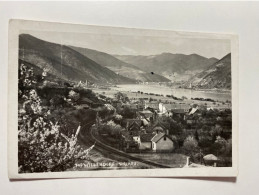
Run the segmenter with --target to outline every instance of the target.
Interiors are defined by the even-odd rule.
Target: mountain
[[[120,60],[113,56],[106,53],[90,49],[77,47],[69,46],[69,47],[83,55],[92,60],[105,67],[106,67],[120,75],[133,79],[146,82],[166,82],[170,81],[170,80],[158,74],[152,74],[149,72],[141,70],[140,68],[129,63],[124,62]]]
[[[231,89],[231,55],[230,53],[226,55],[226,56],[219,60],[215,63],[202,72],[192,77],[185,85],[185,87],[189,87],[203,89]]]
[[[19,37],[19,59],[23,61],[36,66],[41,69],[47,68],[50,74],[63,80],[78,81],[83,81],[87,80],[95,83],[104,84],[135,83],[137,80],[130,79],[117,74],[105,67],[104,67],[92,60],[72,49],[66,46],[45,41],[39,39],[27,34],[21,34]]]
[[[143,56],[121,55],[113,55],[117,58],[127,63],[132,64],[143,70],[148,70],[169,78],[171,80],[188,80],[192,76],[199,72],[200,72],[217,61],[217,58],[206,58],[202,56],[195,54],[187,55],[181,54],[164,53],[157,55]]]

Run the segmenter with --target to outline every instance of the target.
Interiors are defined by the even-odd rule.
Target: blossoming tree
[[[85,150],[80,147],[77,138],[81,128],[80,124],[75,134],[69,137],[63,134],[60,130],[59,124],[48,119],[48,115],[50,115],[50,111],[48,109],[41,106],[41,99],[37,93],[37,84],[32,67],[30,69],[23,64],[21,64],[19,74],[19,101],[20,105],[18,117],[18,164],[20,173],[45,172],[53,172],[64,171],[75,166],[77,160],[82,159],[88,160],[89,156],[89,152],[93,149],[94,145]],[[46,73],[45,70],[42,74],[42,78],[46,77]]]

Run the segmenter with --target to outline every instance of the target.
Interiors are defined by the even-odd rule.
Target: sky
[[[189,55],[194,53],[208,58],[214,57],[220,59],[229,53],[230,53],[231,49],[230,40],[222,39],[215,39],[193,38],[179,37],[149,36],[148,35],[132,36],[124,35],[106,34],[74,33],[75,32],[61,32],[39,31],[24,31],[23,33],[29,34],[43,40],[60,44],[87,48],[96,50],[115,55],[155,55],[163,53],[177,53]]]

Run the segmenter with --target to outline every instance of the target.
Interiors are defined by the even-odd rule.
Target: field
[[[224,109],[231,108],[231,103],[227,103],[222,101],[215,102],[207,101],[194,100],[190,99],[178,100],[174,100],[174,99],[163,96],[159,96],[146,94],[142,93],[144,94],[128,91],[123,91],[123,92],[131,99],[137,98],[135,99],[142,98],[150,98],[163,101],[165,102],[165,101],[173,103],[193,104],[202,105],[207,105],[207,107],[215,108],[220,109]],[[102,94],[108,97],[113,98],[115,93],[122,91],[114,88],[106,89],[92,88],[93,91],[98,94]],[[153,93],[155,93],[154,91]]]

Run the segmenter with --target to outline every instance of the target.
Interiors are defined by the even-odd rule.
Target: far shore
[[[128,85],[134,85],[138,86],[136,85],[151,86],[159,86],[166,87],[172,89],[188,90],[204,92],[211,93],[209,92],[214,93],[224,93],[231,94],[232,90],[233,89],[219,89],[215,88],[211,89],[193,88],[190,88],[178,86],[172,86],[172,87],[162,84],[161,85],[158,83],[151,83],[147,84],[120,84],[116,85],[116,87]]]
[[[229,94],[233,91],[230,89],[205,89],[191,88],[193,89],[189,88],[178,88],[181,89],[185,89],[197,91],[202,91],[210,93],[208,92],[226,93],[230,93]],[[177,88],[172,88],[175,89],[179,89]]]

